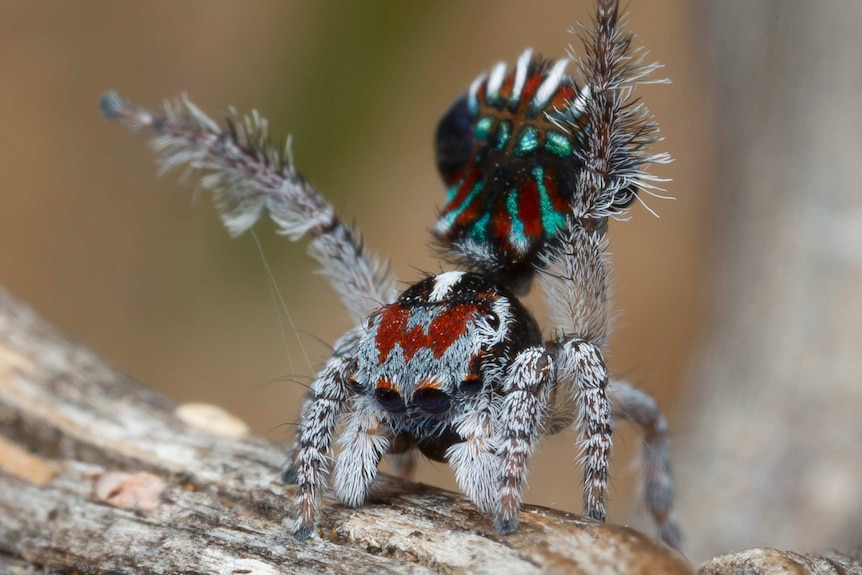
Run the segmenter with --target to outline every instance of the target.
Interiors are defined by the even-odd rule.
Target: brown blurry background
[[[408,283],[442,268],[426,244],[444,191],[433,166],[432,137],[438,117],[479,73],[501,58],[513,62],[526,45],[557,57],[573,39],[567,27],[588,17],[588,1],[514,3],[276,2],[1,2],[0,7],[0,99],[3,188],[0,197],[0,282],[69,334],[138,379],[180,401],[205,401],[223,406],[275,441],[289,442],[305,381],[327,357],[328,347],[348,326],[345,312],[304,253],[304,242],[292,244],[264,224],[256,231],[290,314],[281,330],[261,257],[250,234],[229,240],[208,199],[177,183],[177,173],[158,178],[145,140],[99,118],[96,99],[105,89],[114,89],[151,108],[183,91],[215,117],[232,105],[243,111],[257,108],[270,119],[274,135],[293,134],[296,164],[348,221],[355,221],[370,247],[390,259],[398,278]],[[718,334],[725,333],[744,352],[770,353],[757,327],[777,316],[757,319],[771,298],[734,312],[734,294],[760,284],[766,294],[778,294],[787,283],[770,284],[769,267],[786,244],[758,242],[759,212],[747,208],[744,177],[736,175],[748,147],[759,142],[759,119],[793,127],[798,108],[778,105],[796,89],[797,59],[781,67],[781,50],[795,44],[804,60],[806,43],[789,41],[812,21],[781,1],[692,3],[681,0],[638,0],[630,5],[630,26],[673,84],[645,87],[639,92],[658,119],[675,162],[655,172],[674,181],[667,186],[676,201],[649,200],[661,220],[636,205],[630,221],[611,224],[619,317],[609,356],[612,369],[653,394],[670,418],[688,549],[696,559],[729,548],[761,544],[807,549],[861,540],[858,475],[843,475],[846,495],[828,503],[825,523],[806,529],[806,511],[772,516],[773,507],[745,515],[751,504],[723,488],[735,479],[747,485],[751,463],[726,462],[705,446],[726,418],[706,418],[727,394],[738,400],[763,383],[757,370],[745,372],[723,396],[719,374],[739,361],[733,350],[711,355]],[[527,502],[579,511],[580,476],[571,434],[545,440],[532,464]],[[610,518],[652,532],[637,491],[637,433],[619,426]],[[839,283],[853,313],[836,315],[848,370],[839,404],[861,411],[857,379],[851,351],[859,349],[857,278],[852,272]],[[775,437],[806,422],[819,426],[831,416],[834,397],[825,395],[797,418],[771,428]],[[824,21],[811,35],[836,42],[842,25],[860,20],[856,3],[834,3],[835,19]],[[859,221],[850,218],[841,268],[859,273]],[[446,465],[422,464],[419,480],[455,488]],[[855,162],[862,147],[850,132],[839,153],[823,162]],[[773,161],[812,154],[766,147],[757,165],[772,171]],[[839,428],[834,434],[844,457],[862,458],[858,442]],[[736,260],[755,248],[762,250],[736,283]],[[822,268],[799,270],[815,295]],[[756,459],[771,452],[768,440],[748,448]],[[816,205],[802,202],[793,206],[804,222]],[[755,423],[770,419],[767,403],[750,414]],[[845,66],[857,65],[848,85],[858,87],[859,61],[848,55]],[[725,473],[715,486],[704,471],[718,465]],[[803,137],[809,132],[776,133],[774,142]],[[725,451],[745,442],[746,435],[729,438]],[[541,299],[533,294],[529,303],[541,318]],[[805,307],[805,293],[783,316]],[[774,530],[775,523],[800,525],[786,532]],[[795,374],[791,352],[782,367]],[[727,326],[735,313],[749,319]],[[787,395],[778,376],[776,397]],[[858,196],[858,174],[848,174]],[[758,476],[769,487],[774,475]],[[760,182],[771,193],[778,184]]]

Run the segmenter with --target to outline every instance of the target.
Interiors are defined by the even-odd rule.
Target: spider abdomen
[[[498,64],[487,78],[482,76],[475,81],[467,94],[457,101],[441,120],[436,135],[437,165],[449,193],[434,230],[436,238],[469,262],[493,273],[508,275],[528,270],[537,260],[537,253],[564,226],[579,172],[583,169],[583,153],[588,126],[581,112],[587,96],[564,71],[567,60],[552,62],[535,58],[528,49],[519,59],[515,69],[507,73],[504,64]]]

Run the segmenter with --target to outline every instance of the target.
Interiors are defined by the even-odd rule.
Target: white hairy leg
[[[346,505],[353,507],[361,506],[365,502],[370,488],[377,475],[378,467],[382,456],[390,446],[386,430],[381,423],[379,409],[365,396],[355,398],[357,408],[346,416],[346,427],[338,441],[342,449],[337,457],[333,477],[333,486],[337,498]]]
[[[568,391],[577,395],[572,399],[579,407],[579,416],[574,423],[580,438],[580,450],[583,454],[584,479],[583,494],[585,515],[601,521],[605,521],[610,456],[612,447],[613,423],[610,404],[607,393],[607,371],[600,351],[594,344],[581,340],[569,340],[561,345],[556,356],[558,378],[574,384]]]
[[[552,358],[542,346],[521,351],[513,362],[504,382],[504,396],[499,423],[501,469],[499,479],[499,504],[495,514],[495,526],[501,534],[507,534],[516,530],[518,525],[518,512],[521,505],[523,484],[527,473],[527,464],[540,436],[541,422],[554,379],[554,370]]]

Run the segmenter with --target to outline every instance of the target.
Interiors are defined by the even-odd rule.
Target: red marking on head
[[[381,357],[386,358],[394,347],[396,343],[400,342],[405,330],[409,316],[409,311],[397,304],[393,304],[385,307],[383,309],[376,337],[376,346]]]
[[[417,385],[416,391],[423,389],[434,389],[438,390],[441,388],[441,384],[437,381],[428,379],[430,380],[424,380]]]
[[[397,303],[385,307],[382,313],[376,339],[376,344],[381,362],[387,358],[397,343],[401,348],[407,362],[421,349],[430,349],[436,359],[440,358],[443,354],[466,330],[467,323],[476,313],[476,306],[466,304],[443,310],[430,324],[426,333],[422,326],[417,325],[407,330],[406,325],[411,312]]]
[[[475,315],[477,310],[474,305],[462,304],[450,309],[447,309],[434,319],[429,327],[428,331],[429,343],[434,353],[435,358],[439,358],[449,347],[459,337],[465,333],[467,321]]]

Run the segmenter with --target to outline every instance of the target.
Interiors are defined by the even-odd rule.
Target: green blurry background
[[[291,380],[306,381],[327,357],[329,346],[349,325],[340,304],[304,253],[304,241],[293,245],[263,224],[256,229],[291,317],[281,331],[261,257],[250,235],[229,240],[207,197],[177,183],[178,173],[158,178],[144,138],[103,121],[96,100],[108,88],[152,108],[183,92],[215,117],[232,105],[244,112],[255,107],[270,119],[274,135],[293,134],[296,164],[348,221],[356,222],[371,249],[390,258],[397,277],[407,283],[444,268],[428,248],[429,230],[445,194],[434,168],[432,138],[437,120],[474,77],[502,58],[512,63],[526,45],[556,57],[574,40],[567,28],[589,17],[588,2],[279,2],[198,2],[0,2],[0,53],[3,187],[0,198],[0,282],[69,334],[138,379],[180,401],[202,401],[221,405],[276,442],[289,442],[303,389]],[[712,255],[715,233],[733,231],[710,216],[715,207],[716,142],[714,74],[709,56],[710,10],[685,0],[638,0],[630,5],[630,26],[673,84],[643,87],[640,93],[661,124],[674,163],[655,172],[674,180],[666,186],[676,201],[650,200],[661,220],[635,205],[629,222],[611,223],[619,320],[611,344],[610,367],[653,394],[670,418],[675,439],[688,434],[697,422],[682,418],[681,401],[705,334],[715,283]],[[527,502],[579,511],[581,474],[571,434],[545,440],[532,464]],[[652,532],[638,495],[635,459],[639,435],[621,425],[617,437],[610,518]],[[419,480],[455,488],[447,466],[423,463]],[[541,318],[541,300],[534,293],[529,302]]]

